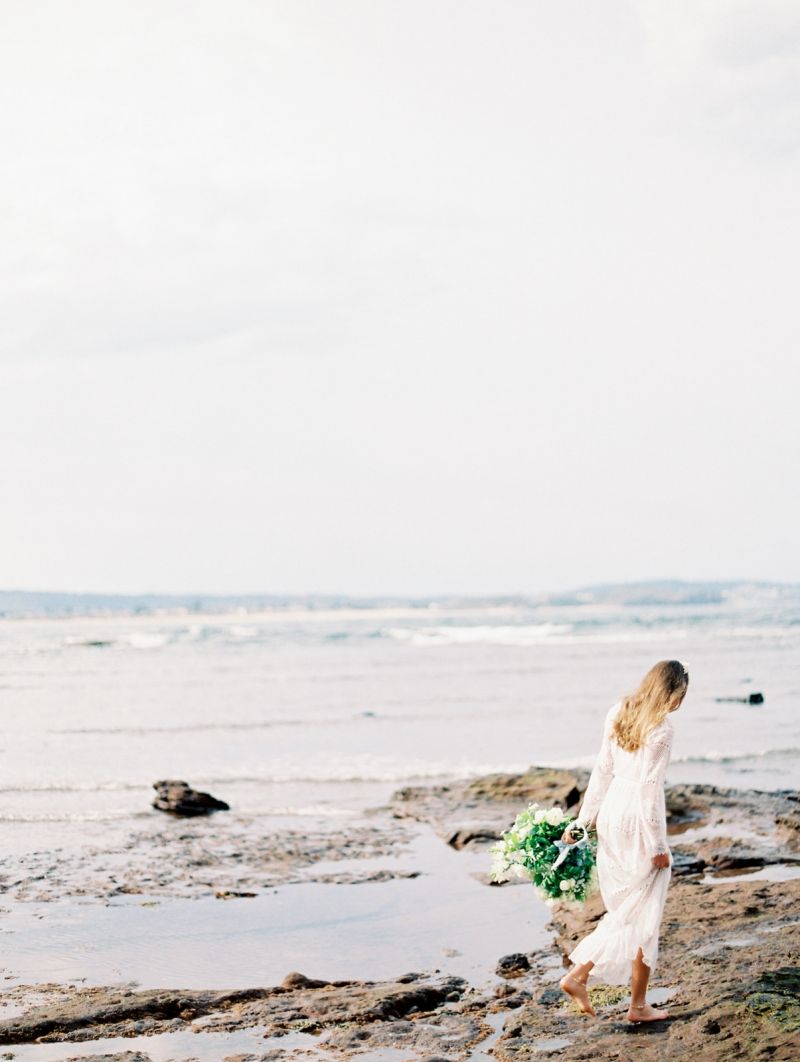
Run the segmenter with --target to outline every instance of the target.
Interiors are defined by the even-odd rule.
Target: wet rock
[[[690,876],[674,878],[669,888],[662,926],[659,960],[651,982],[651,990],[666,986],[663,998],[673,1019],[648,1029],[646,1037],[623,1021],[603,1023],[603,1031],[589,1032],[589,1024],[573,1015],[558,989],[547,989],[533,1005],[523,1004],[514,1023],[515,1035],[504,1034],[493,1048],[497,1062],[521,1062],[539,1052],[536,1043],[557,1036],[571,1039],[570,1059],[597,1057],[623,1060],[631,1057],[630,1036],[636,1036],[636,1056],[639,1062],[661,1062],[664,1058],[708,1062],[759,1062],[767,1058],[784,1062],[796,1059],[800,1027],[800,968],[793,964],[800,949],[800,924],[795,913],[800,902],[800,879],[776,882],[753,880],[707,883]],[[554,907],[551,915],[558,946],[565,959],[575,942],[594,927],[602,906],[594,898],[583,910]],[[624,1014],[626,991],[621,988],[618,1002],[600,986],[589,991],[600,1017]]]
[[[99,1054],[73,1056],[69,1056],[65,1062],[151,1062],[151,1056],[138,1051],[126,1051],[118,1053],[97,1055]],[[0,1058],[14,1058],[11,1054],[0,1056]]]
[[[671,851],[673,860],[672,869],[672,876],[678,876],[702,873],[706,866],[705,860],[697,856],[691,849],[674,847]]]
[[[169,826],[158,816],[153,816],[141,827],[126,834],[105,834],[102,846],[71,850],[44,850],[0,858],[0,882],[6,874],[4,898],[31,902],[64,901],[67,897],[94,898],[102,901],[119,894],[147,894],[149,902],[166,897],[198,898],[221,892],[260,892],[277,885],[310,881],[338,883],[381,881],[388,875],[395,877],[413,876],[416,871],[374,869],[374,859],[406,851],[411,832],[407,825],[393,821],[352,822],[335,829],[256,829],[245,819],[177,819]],[[316,869],[334,861],[368,859],[363,871],[352,869],[340,874]]]
[[[502,802],[510,801],[527,803],[534,801],[546,806],[557,803],[566,808],[576,805],[581,797],[582,784],[586,780],[582,771],[568,771],[554,768],[532,767],[522,774],[492,774],[470,781],[465,789],[467,798],[481,801]]]
[[[402,788],[393,794],[389,809],[396,818],[408,818],[431,824],[438,834],[455,848],[492,843],[508,828],[519,811],[533,801],[548,807],[555,804],[575,810],[590,773],[582,769],[571,770],[537,767],[532,767],[522,774],[499,773],[438,786],[415,786]]]
[[[366,1051],[371,1059],[391,1057],[447,1062],[471,1057],[471,1047],[487,1037],[492,1031],[491,1027],[483,1023],[479,1015],[449,1011],[442,1011],[437,1013],[363,1026],[332,1027],[325,1037],[325,1052],[333,1059],[360,1058]]]
[[[494,996],[499,999],[513,995],[515,991],[514,987],[508,984],[498,984],[494,990]]]
[[[106,988],[75,989],[58,1001],[53,1000],[22,1015],[0,1022],[0,1043],[11,1044],[81,1040],[170,1032],[203,1017],[202,1032],[229,1031],[253,1027],[263,1027],[265,1038],[296,1031],[317,1032],[346,1024],[365,1026],[393,1023],[423,1014],[429,1020],[460,1001],[469,988],[461,977],[432,978],[421,975],[405,975],[405,979],[379,982],[318,980],[295,971],[287,976],[281,986],[231,991],[187,991],[163,990],[137,991]]]
[[[800,966],[787,966],[771,971],[765,971],[745,989],[745,1003],[749,1010],[773,1023],[789,1032],[800,1033]],[[797,1044],[800,1048],[800,1037]]]
[[[523,953],[513,953],[502,957],[498,962],[495,971],[498,976],[510,979],[519,977],[530,971],[531,965],[528,956]]]
[[[257,989],[215,992],[177,992],[168,990],[134,991],[103,988],[78,989],[60,1002],[51,1002],[14,1018],[0,1021],[0,1043],[4,1044],[57,1041],[75,1039],[94,1039],[103,1036],[137,1034],[143,1032],[162,1031],[162,1026],[190,1010],[193,1017],[273,993],[281,989]]]
[[[377,870],[349,871],[320,874],[314,875],[313,880],[320,883],[339,884],[360,884],[384,882],[391,880],[404,879],[414,879],[421,875],[421,871],[414,871],[382,868]]]
[[[496,828],[490,827],[479,827],[467,827],[456,830],[451,836],[447,838],[447,843],[451,846],[457,849],[461,849],[474,842],[486,844],[491,843],[499,838],[499,834]]]
[[[785,847],[780,847],[769,844],[767,838],[761,844],[756,840],[746,842],[729,838],[715,838],[699,842],[695,847],[697,858],[705,862],[707,870],[717,872],[754,869],[779,863],[795,864],[800,863],[800,853],[792,853]]]
[[[800,794],[792,793],[786,794],[789,806],[776,813],[776,825],[792,834],[800,831]]]
[[[151,805],[156,809],[179,816],[191,817],[209,814],[216,810],[229,810],[229,805],[207,793],[195,790],[184,781],[174,780],[163,780],[152,784],[157,794]]]
[[[708,795],[702,791],[698,792],[695,786],[671,786],[665,791],[668,827],[672,833],[679,833],[690,827],[697,827],[707,821],[710,809]]]

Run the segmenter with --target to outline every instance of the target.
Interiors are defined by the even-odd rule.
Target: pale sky
[[[0,425],[0,587],[61,590],[412,594],[533,592],[650,577],[800,580],[800,395],[798,281],[800,157],[800,4],[765,0],[378,0],[4,1],[0,52]]]

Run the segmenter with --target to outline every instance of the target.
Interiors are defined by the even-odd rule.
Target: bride
[[[627,1020],[638,1022],[659,1020],[669,1016],[646,1002],[647,983],[657,961],[659,931],[670,878],[671,859],[666,838],[666,815],[663,782],[671,751],[673,729],[668,715],[680,707],[688,686],[688,671],[680,661],[672,660],[659,662],[649,670],[636,691],[611,707],[606,716],[601,747],[576,822],[586,827],[595,822],[598,840],[597,869],[600,889],[606,912],[594,930],[579,942],[568,957],[575,964],[560,981],[561,989],[576,1000],[584,1014],[595,1015],[586,987],[589,979],[611,984],[626,984],[630,977],[631,997]],[[568,827],[562,839],[569,844],[575,839]]]

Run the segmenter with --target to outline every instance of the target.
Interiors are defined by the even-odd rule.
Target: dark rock
[[[789,811],[777,815],[775,821],[777,825],[786,829],[792,832],[796,832],[800,831],[800,810],[790,809]]]
[[[547,988],[541,992],[538,998],[538,1002],[542,1005],[547,1006],[552,1006],[561,1005],[564,1001],[564,994],[560,989],[554,988]]]
[[[455,831],[447,840],[448,844],[458,850],[474,842],[487,844],[500,839],[500,831],[492,827],[462,827]]]
[[[503,957],[499,960],[495,971],[497,975],[509,979],[518,977],[523,975],[531,969],[530,962],[527,956],[523,953],[513,953]]]
[[[157,794],[151,805],[156,809],[179,816],[189,817],[208,814],[216,810],[229,810],[229,805],[207,793],[194,790],[186,782],[178,780],[163,780],[152,784]]]
[[[112,1054],[105,1053],[100,1055],[97,1054],[74,1056],[70,1056],[65,1062],[151,1062],[151,1056],[138,1051],[126,1051]],[[14,1058],[14,1054],[4,1054],[0,1058]]]
[[[672,876],[679,876],[702,873],[706,866],[705,860],[697,856],[693,851],[683,848],[672,848]]]
[[[710,868],[716,871],[763,867],[769,861],[764,850],[759,851],[740,844],[735,841],[730,846],[722,847],[708,853],[706,857]]]

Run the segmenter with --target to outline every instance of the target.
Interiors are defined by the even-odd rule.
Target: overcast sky
[[[800,4],[765,0],[285,0],[54,2],[4,0],[0,52],[0,208],[4,214],[0,247],[0,587],[64,590],[377,593],[534,592],[597,582],[661,577],[800,579],[798,296],[800,152]]]

